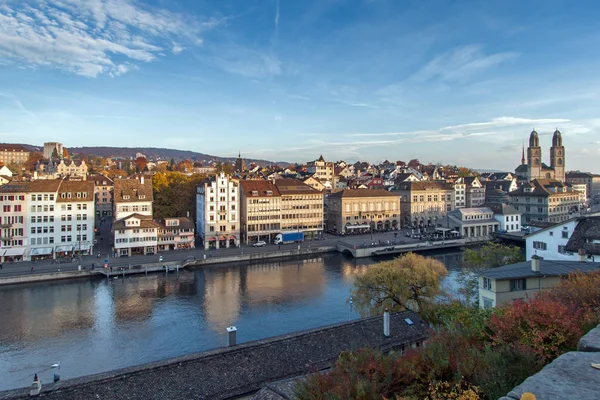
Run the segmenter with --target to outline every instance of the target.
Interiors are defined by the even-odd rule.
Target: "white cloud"
[[[178,54],[185,50],[185,47],[182,46],[178,44],[174,43],[172,48],[171,50],[173,54]]]
[[[468,45],[455,48],[436,57],[419,70],[411,79],[418,81],[426,81],[436,79],[443,81],[465,81],[476,73],[511,59],[518,57],[518,53],[506,52],[487,55],[483,53],[480,46],[474,45]]]
[[[122,59],[140,62],[149,62],[161,56],[174,37],[197,44],[201,42],[199,34],[218,25],[220,20],[214,19],[199,21],[161,9],[150,9],[132,0],[39,0],[31,3],[8,3],[0,7],[0,63],[10,63],[32,68],[53,67],[88,77],[95,77],[105,72],[116,77],[135,67],[123,64]],[[183,50],[183,46],[173,44],[171,50],[176,54]]]
[[[534,119],[510,117],[503,117],[495,118],[490,121],[477,123],[472,123],[450,126],[448,126],[440,129],[443,130],[462,130],[503,127],[528,125],[527,126],[535,127],[535,125],[560,124],[571,122],[569,119]]]

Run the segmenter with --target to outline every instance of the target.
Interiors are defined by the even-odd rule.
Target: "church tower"
[[[539,139],[538,134],[534,129],[530,135],[529,142],[529,146],[527,150],[528,177],[529,181],[541,177],[541,149],[539,145]]]
[[[235,163],[235,172],[241,172],[239,173],[245,172],[246,169],[245,164],[242,158],[241,157],[241,153],[239,153]]]
[[[554,170],[554,175],[555,179],[565,182],[565,152],[564,147],[562,144],[562,136],[560,131],[556,129],[553,135],[552,142],[552,146],[550,150],[551,166]]]

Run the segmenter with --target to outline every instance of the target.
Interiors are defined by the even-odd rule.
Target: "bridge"
[[[426,251],[449,248],[454,248],[482,244],[494,240],[494,237],[490,235],[485,236],[435,241],[425,241],[417,243],[377,243],[360,245],[348,243],[342,241],[338,241],[336,247],[338,252],[348,254],[355,258],[375,257],[376,256]]]

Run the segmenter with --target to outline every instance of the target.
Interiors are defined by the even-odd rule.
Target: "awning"
[[[232,239],[236,239],[237,238],[233,235],[229,235],[231,236],[228,238]]]
[[[4,255],[5,251],[4,249],[0,249],[0,257],[2,257]]]
[[[348,225],[344,228],[349,229],[367,229],[371,227],[368,225]]]
[[[73,250],[76,251],[80,251],[80,245],[81,247],[81,251],[87,251],[91,248],[91,244],[86,244],[82,243],[81,245],[78,244],[73,247]]]
[[[227,238],[227,236],[223,235],[222,234],[219,238],[219,240],[226,240]]]
[[[48,255],[52,254],[53,250],[52,246],[47,248],[32,248],[29,255],[31,256]]]
[[[212,237],[207,240],[211,241],[216,241],[216,238],[214,237]]]
[[[25,248],[9,248],[5,250],[4,256],[21,256],[24,254],[25,250]]]
[[[55,252],[69,252],[73,250],[73,246],[71,245],[64,245],[62,246],[56,246]]]

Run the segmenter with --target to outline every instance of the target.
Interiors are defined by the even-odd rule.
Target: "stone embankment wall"
[[[600,400],[600,370],[592,367],[590,363],[600,363],[600,325],[587,334],[579,341],[578,350],[564,354],[545,366],[541,371],[527,379],[500,400],[519,400],[524,393],[528,392],[534,394],[537,400],[554,399]]]

